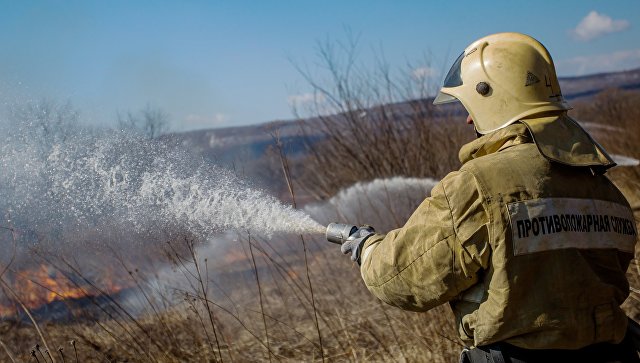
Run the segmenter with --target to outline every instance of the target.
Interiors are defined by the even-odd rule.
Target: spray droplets
[[[39,138],[13,134],[8,136],[0,148],[0,165],[3,169],[0,180],[3,196],[0,200],[0,212],[11,211],[20,227],[46,233],[74,233],[90,230],[98,233],[115,229],[137,234],[166,234],[188,233],[204,238],[225,230],[239,230],[267,236],[277,233],[311,233],[322,232],[324,228],[303,212],[282,204],[275,198],[241,180],[227,170],[218,167],[165,143],[122,133],[104,132],[98,135],[77,132],[67,135],[64,140],[47,146]]]

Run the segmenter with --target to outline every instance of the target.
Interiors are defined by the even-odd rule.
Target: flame
[[[0,294],[0,317],[5,317],[13,315],[19,310],[18,300],[29,309],[35,309],[56,301],[63,301],[69,299],[77,299],[99,295],[98,291],[83,280],[73,281],[67,276],[56,269],[44,264],[32,268],[18,271],[9,276],[4,277],[5,282],[13,293],[4,291],[4,298]],[[100,281],[94,284],[107,294],[113,294],[131,286],[120,282],[124,279],[118,279],[111,271],[107,270],[100,274]]]

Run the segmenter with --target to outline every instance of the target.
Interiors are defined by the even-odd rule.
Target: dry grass
[[[177,294],[183,299],[167,310],[157,311],[150,309],[143,313],[128,316],[114,312],[112,318],[99,321],[79,321],[70,323],[40,322],[41,328],[50,347],[62,347],[66,362],[75,362],[70,356],[73,349],[69,342],[74,339],[80,362],[98,361],[121,362],[249,361],[318,361],[322,359],[304,267],[299,256],[281,257],[269,251],[268,241],[243,238],[237,247],[246,251],[253,250],[257,268],[251,269],[251,258],[226,268],[243,269],[259,274],[263,299],[260,303],[257,284],[250,278],[233,281],[217,281],[214,274],[207,278],[197,274],[195,264],[205,263],[196,256],[174,254],[175,260],[183,260],[176,268],[196,274],[190,277],[193,287],[185,287]],[[359,279],[358,271],[348,259],[332,258],[338,250],[327,250],[320,240],[312,240],[309,268],[316,298],[315,303],[326,361],[422,361],[447,362],[453,360],[461,346],[456,339],[452,323],[454,318],[445,306],[424,314],[404,312],[381,304],[366,291]],[[0,324],[0,339],[18,361],[34,361],[30,353],[39,340],[36,332],[30,324],[5,321]],[[156,293],[141,283],[139,287],[150,295]],[[217,284],[225,284],[224,294],[216,290]],[[205,290],[198,286],[202,277]],[[214,332],[218,336],[219,344],[214,341]],[[188,251],[190,242],[184,241]]]
[[[455,362],[462,345],[457,338],[452,314],[445,305],[423,314],[407,312],[381,304],[363,286],[356,266],[338,253],[336,246],[326,244],[321,238],[307,239],[305,252],[299,239],[265,240],[255,236],[240,235],[231,248],[239,257],[229,261],[210,261],[199,255],[201,245],[189,237],[165,245],[163,263],[173,268],[173,274],[184,277],[174,291],[161,290],[149,282],[157,278],[153,273],[133,270],[124,258],[116,254],[103,263],[123,268],[130,279],[130,293],[143,306],[135,309],[116,299],[103,309],[101,319],[81,319],[82,314],[70,322],[38,321],[55,362],[206,362],[301,361],[406,361]],[[365,124],[353,109],[337,118],[319,120],[328,137],[325,142],[314,146],[307,160],[291,169],[306,165],[311,175],[299,169],[293,185],[302,185],[320,199],[355,181],[393,175],[432,176],[457,167],[457,148],[470,134],[449,131],[453,124],[434,126],[422,112],[394,124],[382,106],[378,120]],[[596,128],[590,131],[612,152],[640,158],[640,121],[637,93],[623,92],[598,96],[595,102],[576,104],[575,116],[581,120],[604,125],[614,125],[623,129],[615,132]],[[0,361],[33,362],[51,362],[32,323],[26,321],[3,320],[0,324]],[[612,170],[610,175],[636,207],[640,204],[640,168]],[[634,261],[629,271],[632,292],[624,307],[631,317],[640,318],[640,266]],[[48,261],[60,270],[71,271],[74,265],[52,257]],[[422,140],[422,149],[431,146],[429,152],[412,145],[416,138]],[[96,290],[102,288],[96,282],[84,281]],[[292,244],[299,248],[292,249],[283,247]]]

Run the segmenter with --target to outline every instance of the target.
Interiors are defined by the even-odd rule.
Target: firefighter
[[[637,232],[632,211],[626,199],[604,174],[615,164],[605,150],[566,113],[570,108],[562,95],[551,56],[541,43],[529,36],[517,33],[498,33],[479,39],[466,48],[450,69],[433,104],[459,101],[466,109],[479,138],[461,147],[459,155],[462,167],[444,177],[403,226],[386,234],[377,234],[368,226],[361,227],[340,248],[360,264],[362,277],[368,289],[384,302],[406,310],[425,311],[447,302],[454,312],[459,336],[469,348],[463,351],[461,361],[471,362],[606,361],[638,361],[637,353],[625,338],[628,320],[620,306],[630,293],[625,273],[634,254]]]

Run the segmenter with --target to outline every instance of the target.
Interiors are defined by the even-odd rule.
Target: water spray
[[[32,230],[37,235],[52,236],[56,241],[89,240],[110,244],[129,236],[137,240],[161,240],[173,235],[190,235],[205,239],[222,232],[232,230],[270,237],[276,234],[324,233],[325,228],[306,213],[283,203],[268,193],[239,178],[231,172],[194,156],[174,145],[121,132],[105,131],[91,133],[80,130],[68,130],[66,137],[53,140],[33,132],[29,124],[21,128],[10,129],[0,137],[0,212],[11,211],[16,227],[25,230]]]

